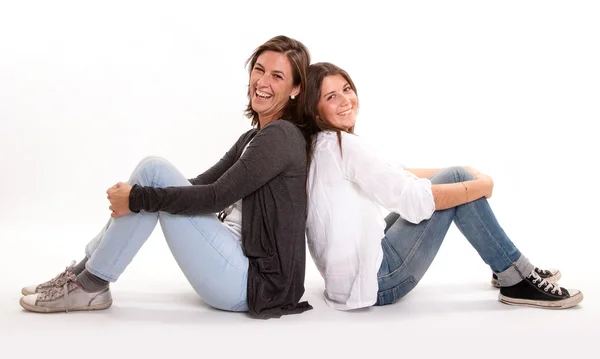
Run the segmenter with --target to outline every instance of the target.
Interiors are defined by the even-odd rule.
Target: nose
[[[258,79],[256,83],[257,85],[257,87],[263,87],[268,86],[268,76],[262,75],[258,78]]]
[[[340,107],[346,107],[350,105],[351,103],[351,102],[347,95],[343,94],[340,97]]]

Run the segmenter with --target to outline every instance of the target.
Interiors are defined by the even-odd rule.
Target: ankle
[[[77,277],[77,282],[80,287],[86,291],[91,292],[97,292],[102,290],[108,288],[109,282],[98,277],[91,273],[85,268]]]

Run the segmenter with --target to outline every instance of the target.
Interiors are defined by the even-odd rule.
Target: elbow
[[[418,224],[423,221],[430,219],[433,214],[437,209],[437,204],[433,195],[429,190],[424,189],[413,194],[410,199],[407,199],[402,202],[409,204],[403,212],[398,212],[403,219],[414,224]]]

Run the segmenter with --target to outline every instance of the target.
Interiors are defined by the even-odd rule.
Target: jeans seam
[[[225,261],[229,266],[237,270],[241,269],[233,265],[223,253],[214,246],[212,242],[220,233],[217,233],[210,239],[205,235],[191,218],[191,216],[185,216],[196,229],[197,231],[204,239]],[[162,188],[162,185],[156,181],[156,177],[160,171],[155,170],[151,181],[149,181],[152,187],[158,187]]]
[[[109,281],[113,282],[117,280],[115,277],[111,275],[107,275],[107,274],[96,270],[92,270],[98,273],[100,278]],[[140,226],[142,216],[148,214],[144,214],[138,213],[140,214],[134,214],[138,216],[138,220],[136,222],[134,226],[134,233],[138,231]],[[125,248],[123,248],[115,257],[114,261],[112,262],[118,262],[120,258],[125,250]],[[129,244],[132,236],[131,236],[127,239],[127,243],[125,246],[126,248]]]
[[[397,268],[391,272],[387,274],[380,277],[378,275],[378,279],[388,277],[394,274],[405,267],[407,263],[412,257],[417,250],[417,247],[419,247],[421,243],[425,233],[426,233],[432,222],[428,220],[424,230],[423,231],[417,240],[415,244],[411,250],[405,260],[403,257],[403,263]]]
[[[478,211],[473,209],[474,206],[476,209],[478,200],[486,199],[482,197],[470,203],[465,203],[464,208],[468,209],[471,213],[475,214],[476,218],[483,227],[487,233],[492,239],[492,241],[496,247],[501,253],[501,254],[512,266],[514,262],[509,258],[509,257],[503,248],[499,244],[495,237],[491,233],[485,222],[482,220]],[[456,220],[457,218],[456,212],[455,214],[454,221],[457,226],[460,230],[459,221]],[[458,182],[465,179],[458,178],[455,171],[454,176],[455,181]],[[462,205],[458,207],[462,207]]]
[[[198,232],[207,242],[225,261],[228,265],[237,270],[241,270],[237,266],[233,265],[225,255],[213,245],[212,240],[214,240],[219,234],[220,233],[215,234],[215,235],[210,241],[207,237],[199,228],[190,217],[186,217],[191,224],[195,227]]]
[[[512,265],[515,263],[510,259],[510,258],[502,247],[501,247],[496,239],[491,233],[488,228],[486,224],[481,218],[478,212],[473,210],[472,211],[470,207],[469,209],[470,211],[475,214],[475,215],[477,219],[491,238],[492,238],[492,241],[497,248],[501,253],[504,258]],[[480,200],[478,199],[472,203],[474,207],[475,205],[476,207],[476,202]]]

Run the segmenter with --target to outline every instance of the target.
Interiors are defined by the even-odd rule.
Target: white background
[[[7,353],[29,357],[41,351],[52,357],[84,350],[87,357],[137,355],[258,356],[259,352],[282,351],[285,356],[359,355],[438,356],[457,350],[464,356],[504,356],[511,353],[555,352],[570,356],[593,348],[599,329],[598,271],[598,131],[592,129],[600,119],[600,5],[593,1],[431,1],[390,3],[382,1],[297,1],[246,2],[108,1],[0,2],[0,268],[2,276],[0,342]],[[172,258],[158,228],[112,291],[116,302],[108,312],[41,316],[23,312],[18,305],[20,287],[53,277],[72,259],[81,259],[85,243],[98,232],[110,213],[104,191],[118,181],[125,181],[138,161],[149,154],[166,157],[190,178],[196,176],[218,160],[250,123],[243,116],[248,78],[244,62],[256,47],[279,33],[301,40],[311,51],[313,62],[330,61],[347,70],[357,84],[361,107],[356,130],[393,160],[414,167],[473,166],[491,175],[496,184],[491,203],[501,224],[523,253],[539,266],[561,268],[564,286],[580,288],[586,298],[578,308],[559,312],[504,306],[497,301],[497,291],[489,287],[490,271],[453,227],[433,265],[417,289],[399,304],[351,313],[335,312],[322,302],[323,284],[309,258],[307,264],[306,298],[316,309],[298,316],[263,322],[212,310],[196,297]],[[100,338],[102,350],[85,348],[93,338]]]

